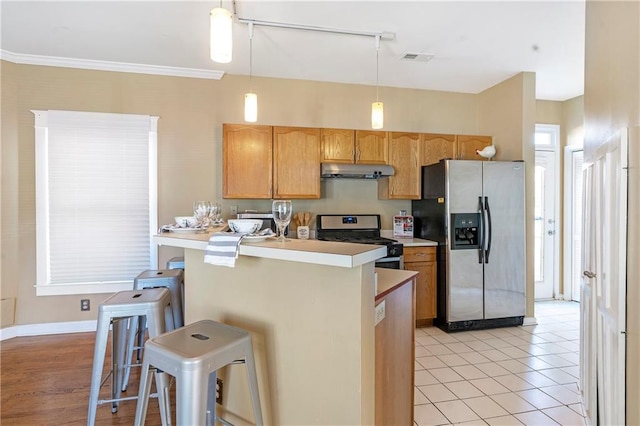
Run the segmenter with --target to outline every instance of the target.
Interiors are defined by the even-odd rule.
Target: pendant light
[[[212,9],[210,13],[210,54],[212,61],[220,63],[230,63],[232,59],[232,24],[233,22],[231,13],[225,9],[221,7],[221,0],[220,7]]]
[[[372,115],[371,113],[372,127],[374,129],[383,129],[383,103],[379,101],[379,56],[380,36],[376,35],[375,40],[376,38],[376,102],[372,103]]]
[[[257,122],[257,95],[254,93],[252,93],[252,51],[253,29],[253,23],[249,23],[249,42],[250,40],[249,49],[250,53],[249,70],[249,80],[250,88],[249,93],[245,93],[244,116],[244,120],[247,122]]]

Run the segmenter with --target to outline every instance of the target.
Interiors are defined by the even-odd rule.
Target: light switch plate
[[[385,318],[385,307],[386,309],[385,302],[387,302],[383,300],[382,302],[375,306],[375,325],[376,325]]]

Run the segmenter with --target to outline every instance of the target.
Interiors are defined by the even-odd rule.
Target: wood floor
[[[29,337],[18,337],[0,342],[0,360],[1,378],[0,382],[1,404],[0,424],[4,426],[23,425],[86,425],[95,336],[95,333],[75,333],[70,334]],[[121,402],[118,412],[112,415],[110,404],[98,405],[96,425],[132,425],[135,414],[136,400]],[[161,425],[157,399],[152,399],[149,403],[146,425]],[[125,395],[131,396],[137,395],[140,368],[134,368],[131,374],[130,385]],[[101,388],[100,398],[108,399],[110,392],[109,383]],[[110,364],[110,350],[108,345],[106,366]],[[109,369],[105,368],[105,376]]]

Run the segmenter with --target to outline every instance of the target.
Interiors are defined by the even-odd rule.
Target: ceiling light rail
[[[316,26],[278,22],[257,20],[254,19],[238,18],[238,22],[246,24],[250,24],[264,26],[290,29],[310,31],[350,35],[371,37],[378,38],[382,40],[391,40],[395,39],[395,33],[391,32],[380,32],[360,31],[344,29]]]

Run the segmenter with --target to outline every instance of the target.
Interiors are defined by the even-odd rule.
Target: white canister
[[[309,237],[309,226],[298,226],[297,229],[297,237],[298,239],[307,240]]]

